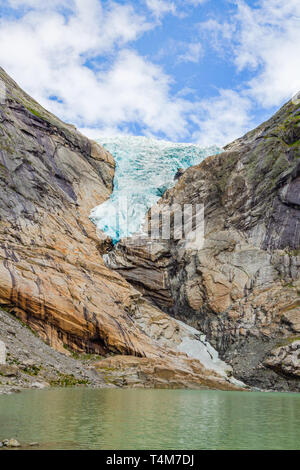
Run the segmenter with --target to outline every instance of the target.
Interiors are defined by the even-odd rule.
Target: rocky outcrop
[[[272,352],[282,340],[299,335],[300,309],[300,140],[300,106],[289,102],[270,120],[226,147],[224,153],[206,158],[202,163],[185,171],[176,185],[165,193],[155,210],[172,207],[176,204],[182,207],[186,204],[203,204],[205,209],[205,241],[199,248],[189,242],[189,233],[185,238],[178,240],[171,234],[171,240],[149,240],[137,236],[135,240],[121,240],[108,258],[107,265],[120,273],[158,307],[204,332],[210,341],[227,361],[231,363],[236,375],[248,384],[266,388],[300,390],[300,384],[291,368],[285,364],[290,356],[290,350],[275,354],[276,360]],[[300,359],[293,351],[291,360],[296,362]]]
[[[2,339],[5,339],[7,354],[7,358],[5,366],[0,364],[0,394],[7,394],[20,391],[24,389],[41,389],[53,386],[57,387],[74,386],[100,388],[106,386],[105,381],[96,372],[92,364],[102,358],[96,355],[78,354],[72,354],[67,350],[63,353],[58,352],[42,341],[28,326],[23,324],[12,315],[5,312],[0,309],[0,344]]]
[[[4,342],[0,341],[0,365],[5,365],[6,363],[6,346]]]
[[[193,359],[189,359],[179,355],[174,355],[173,357],[154,359],[134,357],[132,356],[116,356],[102,360],[101,362],[95,364],[95,367],[107,383],[114,384],[124,387],[143,388],[151,388],[174,389],[178,388],[227,390],[236,391],[241,390],[241,384],[236,385],[221,378],[218,374],[211,370],[204,368],[200,361]]]
[[[108,152],[79,133],[74,126],[65,124],[44,109],[19,88],[17,84],[0,68],[1,91],[0,118],[0,308],[20,319],[53,348],[66,354],[68,350],[98,354],[104,356],[114,353],[144,358],[143,364],[156,360],[163,361],[165,368],[171,370],[175,367],[174,356],[185,363],[185,371],[194,374],[195,365],[189,362],[187,353],[181,343],[186,336],[197,342],[194,334],[187,333],[184,328],[175,325],[171,318],[149,302],[119,274],[105,266],[102,255],[111,242],[104,237],[100,238],[96,235],[96,228],[89,219],[90,210],[108,198],[113,187],[114,161]],[[225,372],[219,375],[214,373],[216,386],[220,388],[220,381],[227,388],[236,388]],[[200,384],[206,379],[202,363],[196,361],[201,370],[195,379]],[[158,335],[153,326],[158,318],[164,323],[163,331]],[[0,334],[4,327],[0,317]],[[181,375],[178,386],[182,386],[183,380]],[[176,382],[176,378],[172,379],[172,387]],[[144,316],[148,321],[139,321]],[[5,342],[6,335],[0,335]]]
[[[134,292],[120,276],[106,268],[98,250],[98,241],[93,224],[88,219],[91,209],[109,197],[113,186],[114,162],[110,154],[97,144],[88,140],[72,126],[65,124],[46,111],[27,95],[1,69],[0,78],[6,89],[5,101],[0,108],[0,301],[2,307],[13,313],[33,328],[43,339],[56,348],[63,350],[63,344],[75,349],[103,353],[109,351],[142,355],[151,354],[152,348],[147,338],[134,325],[129,316],[134,300]]]
[[[286,376],[293,376],[300,379],[300,337],[294,339],[290,339],[289,344],[279,346],[270,352],[264,363],[266,366],[271,368]]]

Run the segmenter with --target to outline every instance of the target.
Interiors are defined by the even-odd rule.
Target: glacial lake
[[[39,449],[86,449],[147,450],[231,449],[300,449],[300,394],[177,390],[123,390],[109,389],[97,390],[81,388],[83,389],[54,389],[42,391],[30,391],[8,396],[0,396],[0,439],[15,437],[24,445],[36,441],[40,443]]]

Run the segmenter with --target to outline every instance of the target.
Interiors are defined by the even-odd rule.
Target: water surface
[[[174,390],[95,390],[83,389],[55,389],[43,391],[31,391],[9,396],[0,396],[0,439],[15,437],[23,444],[38,441],[43,449],[134,449],[143,450],[178,449],[182,450],[199,449],[300,449],[300,394],[262,393]]]

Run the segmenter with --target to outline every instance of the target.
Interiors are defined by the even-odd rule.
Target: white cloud
[[[195,7],[199,6],[205,3],[210,0],[183,0],[182,3],[190,4]]]
[[[184,18],[189,15],[185,10],[190,10],[190,6],[195,8],[209,1],[210,0],[172,0],[174,1],[166,0],[145,0],[146,5],[153,15],[157,20],[161,20],[165,15],[169,14],[174,15],[180,18]]]
[[[1,0],[0,5],[2,4],[6,5],[8,4],[14,8],[23,7],[32,7],[42,9],[48,9],[58,5],[65,6],[72,3],[72,0],[53,0],[50,2],[45,2],[41,0]]]
[[[236,27],[234,23],[230,23],[226,21],[220,23],[215,19],[210,19],[204,22],[203,22],[198,25],[199,27],[200,33],[208,33],[210,37],[210,45],[214,48],[219,52],[223,52],[225,44],[227,45],[227,41],[232,40]]]
[[[150,20],[138,14],[128,1],[124,4],[94,0],[53,0],[49,3],[42,0],[0,0],[0,4],[19,8],[19,19],[1,17],[0,23],[0,63],[20,84],[28,92],[49,109],[67,121],[74,123],[93,138],[100,134],[117,134],[132,131],[136,122],[145,135],[164,134],[166,138],[176,140],[192,139],[204,145],[217,144],[222,145],[241,135],[252,127],[251,110],[258,103],[264,107],[277,106],[299,89],[300,66],[299,59],[300,30],[299,26],[300,10],[299,0],[261,0],[257,7],[251,7],[241,0],[237,0],[237,14],[223,25],[212,19],[201,24],[200,30],[209,33],[211,40],[210,45],[219,51],[225,49],[227,59],[235,65],[237,72],[247,69],[252,71],[253,79],[240,83],[239,90],[219,90],[213,98],[204,100],[194,95],[187,84],[185,89],[172,94],[172,78],[164,72],[163,68],[142,57],[132,48],[132,44],[140,35],[159,24],[165,14],[180,15],[187,5],[196,7],[202,4],[203,0],[145,0],[153,14]],[[194,38],[193,42],[179,41],[169,44],[165,54],[169,54],[172,47],[178,62],[198,63],[204,53],[201,38]],[[94,68],[90,68],[87,63],[94,63]],[[59,102],[50,98],[57,97]]]
[[[176,40],[169,38],[161,48],[156,56],[156,59],[161,60],[171,56],[174,58],[173,64],[176,65],[187,62],[197,63],[203,58],[205,54],[205,50],[201,42],[195,41],[192,42]]]
[[[261,0],[256,7],[252,7],[244,0],[231,1],[237,5],[237,12],[229,22],[220,23],[213,18],[199,25],[201,33],[206,32],[210,37],[210,44],[224,57],[234,63],[238,72],[245,70],[251,70],[253,78],[241,84],[243,94],[247,94],[253,101],[265,108],[279,106],[286,100],[290,99],[294,92],[300,88],[300,4],[299,0]]]
[[[204,54],[204,50],[202,44],[199,42],[192,42],[194,43],[185,44],[186,49],[184,53],[178,56],[178,61],[181,62],[189,62],[198,63],[201,58],[202,58]]]
[[[123,49],[119,54],[113,66],[110,70],[98,75],[100,85],[94,98],[95,107],[94,111],[96,115],[100,110],[106,126],[112,127],[120,123],[136,122],[153,132],[163,132],[175,139],[184,130],[186,123],[183,114],[187,105],[181,99],[172,100],[169,95],[170,80],[159,67],[145,60],[132,51]],[[84,98],[82,102],[82,106],[88,101]],[[89,124],[88,120],[84,121]]]
[[[212,143],[214,138],[215,143],[221,145],[240,136],[258,123],[254,121],[251,115],[252,110],[258,105],[265,109],[281,105],[300,89],[300,0],[263,0],[254,7],[249,6],[244,0],[231,1],[237,5],[237,13],[227,22],[220,23],[213,18],[199,25],[200,34],[207,33],[210,38],[210,45],[221,55],[223,59],[231,61],[235,66],[238,73],[246,69],[251,71],[253,78],[249,80],[241,81],[238,90],[220,90],[220,95],[198,103],[198,112],[195,121],[199,127],[198,131],[194,132],[193,138],[204,144]]]
[[[92,129],[103,128],[116,129],[131,122],[137,122],[147,132],[162,132],[174,139],[186,133],[187,120],[185,116],[188,106],[184,100],[170,97],[171,79],[163,72],[162,68],[151,63],[127,47],[128,42],[136,39],[139,34],[149,28],[149,24],[144,17],[136,15],[132,7],[111,3],[108,9],[102,8],[99,0],[75,0],[64,3],[73,10],[67,20],[57,8],[50,8],[46,15],[43,10],[45,6],[45,2],[11,0],[16,5],[37,7],[27,12],[18,20],[1,20],[0,25],[0,61],[3,66],[23,87],[46,107],[64,119],[73,122],[78,126]],[[86,60],[101,59],[102,67],[92,70],[85,65]],[[53,96],[59,98],[59,102],[49,98]]]
[[[241,136],[248,130],[251,125],[251,103],[249,99],[232,90],[220,90],[219,96],[209,99],[201,101],[198,105],[197,111],[194,115],[194,122],[198,125],[198,130],[194,132],[192,139],[206,146],[214,144],[221,146],[232,141]]]
[[[248,83],[249,95],[264,107],[275,106],[290,98],[296,90],[300,88],[300,4],[299,0],[261,0],[259,8],[251,8],[244,1],[239,1],[236,20],[238,28],[237,32],[235,52],[235,63],[239,70],[249,68],[256,71],[256,76]]]
[[[157,19],[160,19],[165,15],[169,13],[174,14],[176,13],[176,6],[174,2],[171,2],[167,0],[146,0],[146,4],[149,9],[152,13]]]

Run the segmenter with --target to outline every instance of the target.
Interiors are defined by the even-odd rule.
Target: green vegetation
[[[100,355],[92,353],[82,353],[76,352],[72,350],[65,344],[63,346],[65,350],[66,350],[71,354],[74,359],[84,361],[82,362],[93,361],[99,361],[103,359],[104,359],[104,357]]]
[[[88,386],[91,383],[86,379],[76,379],[76,378],[72,373],[71,375],[59,373],[59,378],[50,381],[50,386],[53,387],[74,387],[80,385]]]
[[[270,191],[276,186],[279,176],[283,174],[286,170],[291,171],[292,167],[286,156],[282,143],[275,137],[270,137],[270,140],[267,145],[265,142],[261,142],[251,154],[247,164],[247,175],[250,182],[256,186],[262,184],[261,191],[266,190]],[[261,158],[263,154],[265,158]]]
[[[106,384],[110,384],[118,386],[120,386],[122,382],[122,377],[117,377],[113,374],[118,370],[115,368],[113,368],[105,366],[99,366],[101,367],[97,367],[97,369],[98,371],[103,373],[103,377],[105,381]]]
[[[237,162],[238,158],[238,154],[232,154],[226,155],[226,156],[222,161],[222,168],[220,173],[218,176],[217,185],[220,191],[223,193],[226,187],[229,178]]]
[[[44,118],[36,109],[31,108],[28,106],[24,105],[26,109],[30,111],[33,115],[41,119],[45,119]]]
[[[292,282],[288,282],[286,283],[282,286],[289,288],[294,289],[295,287],[293,283]]]
[[[19,366],[21,364],[20,361],[13,357],[9,354],[7,354],[8,362],[10,365],[14,365],[12,364]]]
[[[4,174],[8,173],[8,169],[2,164],[0,162],[0,171],[2,174],[6,173]]]
[[[300,249],[295,249],[297,250],[292,250],[287,253],[291,256],[300,256]]]
[[[269,127],[267,135],[264,135],[256,147],[250,154],[246,164],[247,168],[247,174],[249,181],[257,187],[258,185],[261,192],[270,192],[276,185],[280,176],[286,173],[292,172],[293,168],[296,164],[296,159],[298,158],[297,151],[294,155],[294,162],[289,161],[287,157],[288,148],[298,149],[300,145],[299,134],[299,130],[300,114],[295,115],[295,106],[291,103],[290,106],[285,107],[276,114],[273,119],[273,124]]]
[[[297,341],[300,341],[300,336],[293,336],[284,339],[278,343],[277,342],[276,348],[278,348],[282,347],[287,346]]]
[[[40,372],[42,368],[42,366],[30,365],[32,366],[26,366],[22,371],[28,375],[33,376],[37,376]]]
[[[288,145],[291,149],[292,148],[295,147],[300,146],[300,139],[299,139],[293,143]]]

